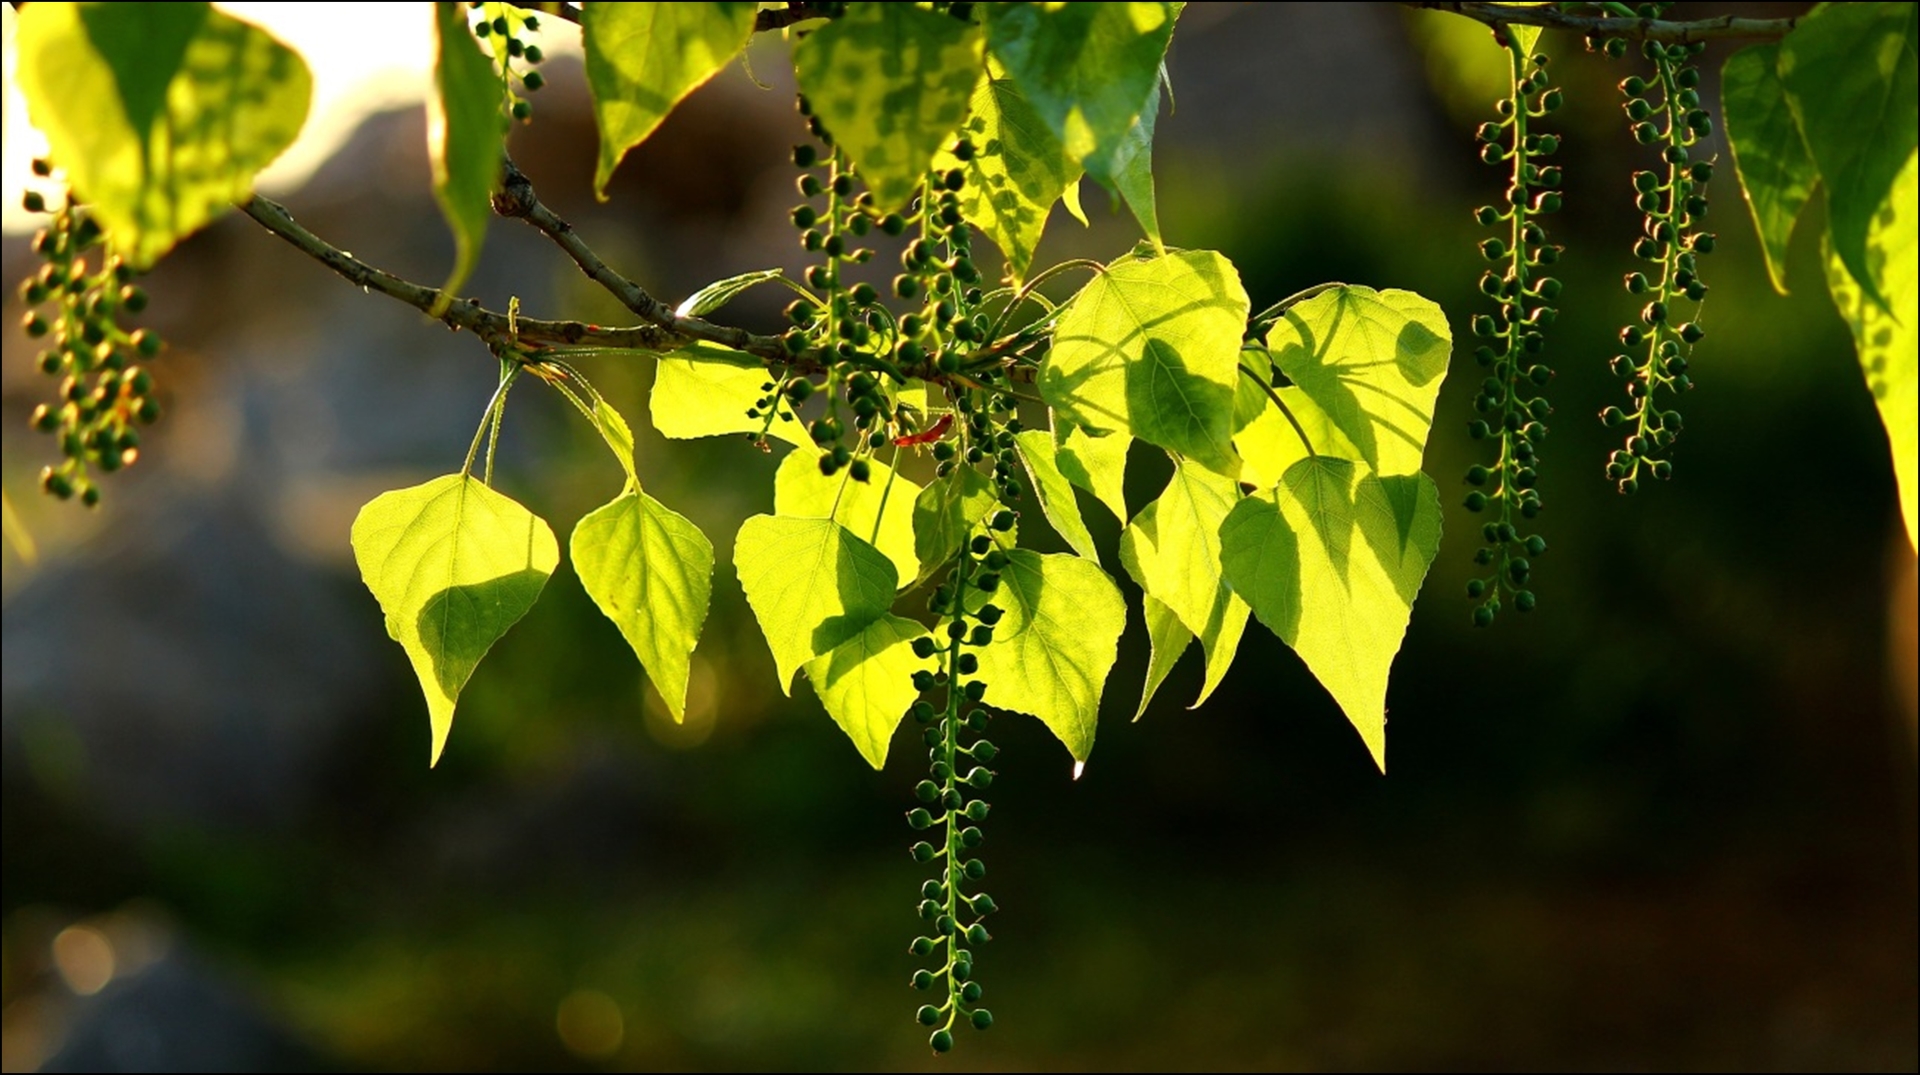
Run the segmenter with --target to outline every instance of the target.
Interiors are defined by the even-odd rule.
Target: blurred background
[[[933,1068],[908,984],[920,869],[904,854],[920,749],[902,732],[885,772],[871,772],[803,685],[785,699],[727,558],[734,529],[770,504],[776,461],[733,439],[668,443],[645,425],[649,363],[608,357],[587,370],[635,424],[647,489],[706,529],[720,558],[686,724],[676,726],[566,566],[469,684],[445,758],[431,771],[420,690],[349,560],[350,519],[376,493],[456,469],[495,380],[485,349],[334,277],[242,218],[230,217],[184,244],[149,280],[167,414],[95,513],[43,499],[34,476],[58,449],[27,429],[31,405],[51,395],[6,288],[2,480],[35,546],[5,550],[0,1025],[6,1070]],[[978,967],[996,1028],[962,1036],[957,1064],[987,1068],[1915,1069],[1916,1064],[1915,583],[1883,434],[1806,234],[1793,250],[1789,298],[1772,293],[1726,157],[1711,192],[1720,237],[1675,482],[1622,500],[1600,476],[1611,435],[1590,417],[1619,392],[1604,365],[1636,302],[1619,288],[1637,225],[1627,174],[1653,159],[1628,137],[1612,84],[1632,71],[1549,35],[1567,135],[1562,316],[1550,335],[1556,434],[1546,445],[1538,612],[1474,631],[1463,596],[1476,521],[1459,507],[1473,367],[1463,352],[1442,394],[1427,465],[1445,492],[1448,532],[1394,670],[1387,776],[1287,647],[1255,628],[1220,691],[1198,712],[1199,657],[1189,652],[1142,721],[1129,723],[1147,658],[1137,610],[1108,685],[1098,746],[1083,778],[1037,721],[1005,716],[985,856],[1000,912]],[[1504,57],[1477,23],[1385,5],[1190,4],[1168,60],[1178,106],[1161,117],[1155,164],[1167,240],[1226,252],[1258,305],[1326,279],[1414,290],[1442,304],[1459,338],[1482,304],[1473,210],[1504,186],[1469,140],[1504,88]],[[787,148],[802,137],[783,40],[767,34],[625,161],[607,206],[589,197],[595,133],[569,27],[549,28],[549,85],[510,148],[546,198],[623,271],[672,302],[716,277],[801,261]],[[452,246],[429,197],[422,111],[405,101],[418,67],[376,80],[377,110],[271,191],[332,243],[417,281],[443,278]],[[591,431],[554,395],[529,385],[509,410],[497,484],[565,531],[621,484]],[[530,228],[496,220],[472,294],[543,315],[626,321]],[[1118,256],[1138,235],[1089,184],[1090,230],[1056,212],[1040,260]],[[350,33],[290,43],[368,58],[408,38],[365,17]],[[1169,469],[1136,447],[1128,488],[1135,509],[1155,496]],[[768,327],[785,300],[768,288],[728,308],[737,322]],[[9,282],[36,264],[17,228],[2,250]],[[1088,500],[1088,516],[1110,570],[1119,527]],[[1065,548],[1032,512],[1024,526],[1041,549]],[[1726,45],[1702,58],[1709,102]]]

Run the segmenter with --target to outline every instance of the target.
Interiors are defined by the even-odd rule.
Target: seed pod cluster
[[[1480,290],[1497,305],[1496,313],[1476,315],[1471,322],[1475,361],[1487,372],[1473,404],[1478,416],[1469,422],[1469,435],[1497,448],[1492,464],[1475,463],[1466,473],[1465,508],[1492,517],[1482,525],[1483,546],[1475,553],[1475,564],[1491,570],[1467,583],[1475,625],[1490,626],[1508,595],[1519,612],[1532,611],[1536,598],[1528,587],[1532,560],[1546,550],[1544,537],[1520,532],[1521,521],[1536,518],[1544,504],[1537,488],[1538,446],[1548,436],[1551,405],[1537,390],[1551,381],[1555,372],[1544,363],[1545,329],[1554,321],[1561,282],[1549,273],[1564,249],[1549,242],[1539,219],[1562,208],[1561,168],[1545,162],[1559,149],[1559,136],[1530,129],[1529,125],[1562,107],[1562,92],[1549,84],[1546,54],[1529,52],[1508,41],[1512,79],[1509,96],[1498,103],[1499,119],[1481,125],[1476,134],[1482,161],[1509,169],[1504,204],[1479,207],[1475,220],[1506,233],[1481,242],[1480,252],[1490,266],[1481,277]]]
[[[978,656],[972,651],[990,644],[1004,611],[992,602],[1009,559],[993,535],[1013,532],[1015,513],[1002,509],[993,514],[955,557],[955,563],[931,596],[929,606],[943,626],[940,635],[917,638],[913,651],[923,659],[938,658],[938,671],[917,671],[913,685],[924,693],[944,690],[944,708],[922,697],[911,710],[928,748],[929,778],[915,786],[920,805],[907,813],[909,827],[933,833],[940,843],[922,839],[909,849],[916,862],[940,864],[940,875],[923,883],[916,912],[932,929],[909,945],[913,956],[935,959],[933,967],[916,970],[909,981],[914,988],[944,992],[942,1002],[922,1005],[916,1014],[921,1025],[935,1028],[928,1042],[937,1053],[953,1047],[953,1027],[963,1019],[978,1030],[992,1026],[992,1012],[978,1005],[984,990],[974,976],[975,950],[992,939],[982,919],[998,908],[986,892],[966,892],[985,878],[986,865],[975,853],[985,838],[978,824],[988,816],[989,804],[977,795],[990,787],[995,774],[987,767],[999,753],[993,743],[982,737],[991,715],[981,704],[987,684],[978,677]]]
[[[544,76],[535,68],[544,61],[543,50],[536,44],[528,43],[521,34],[539,32],[540,17],[513,4],[473,2],[469,7],[482,13],[482,17],[472,25],[474,34],[490,48],[505,88],[504,106],[514,120],[529,122],[533,111],[531,102],[514,89],[515,82],[528,93],[537,92],[545,83]],[[516,61],[525,68],[516,68]]]
[[[159,415],[153,376],[143,364],[162,353],[162,338],[147,328],[127,330],[119,324],[122,314],[138,314],[147,307],[148,295],[134,281],[136,274],[120,257],[106,252],[100,227],[83,207],[64,195],[59,205],[51,207],[43,194],[33,190],[24,195],[24,208],[50,218],[31,241],[41,265],[20,286],[20,295],[28,310],[23,319],[23,332],[44,345],[35,362],[42,372],[59,380],[57,399],[35,406],[30,420],[34,428],[57,438],[63,460],[41,470],[42,490],[61,499],[77,497],[88,506],[97,505],[102,494],[91,472],[113,472],[138,460],[140,437],[136,427],[151,424]],[[53,174],[49,161],[35,160],[32,169],[43,177]]]
[[[1638,170],[1631,176],[1636,205],[1643,215],[1643,231],[1632,251],[1647,267],[1627,273],[1622,286],[1642,304],[1637,319],[1620,330],[1621,351],[1611,359],[1610,369],[1624,384],[1628,404],[1606,406],[1599,414],[1604,425],[1623,432],[1623,446],[1610,454],[1604,473],[1624,495],[1636,492],[1644,475],[1664,481],[1672,476],[1669,450],[1683,429],[1682,415],[1663,401],[1694,386],[1689,371],[1693,346],[1706,335],[1698,313],[1709,288],[1700,275],[1698,258],[1713,250],[1715,236],[1702,228],[1708,207],[1705,188],[1713,173],[1711,162],[1691,159],[1694,146],[1712,132],[1712,117],[1699,106],[1699,69],[1690,63],[1705,45],[1645,42],[1641,53],[1655,66],[1652,82],[1633,75],[1619,84],[1635,141],[1660,148],[1663,171]],[[1659,13],[1656,5],[1641,9],[1647,18]]]

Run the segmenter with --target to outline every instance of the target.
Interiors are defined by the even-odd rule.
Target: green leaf
[[[983,37],[977,26],[907,4],[853,4],[847,14],[807,36],[794,50],[795,75],[813,110],[837,143],[849,153],[882,210],[903,207],[919,186],[935,154],[960,127],[982,73]]]
[[[918,577],[921,565],[915,554],[914,506],[922,488],[877,460],[869,460],[870,474],[868,483],[854,482],[846,468],[829,477],[822,474],[819,467],[820,450],[810,446],[797,448],[783,460],[775,475],[775,514],[785,517],[830,518],[879,549],[894,565],[901,584],[909,584]]]
[[[887,613],[869,623],[857,635],[807,664],[805,671],[828,712],[874,769],[884,768],[890,740],[903,715],[920,694],[911,681],[915,671],[932,668],[932,661],[913,655],[912,641],[929,633],[920,623]]]
[[[311,97],[311,77],[303,58],[264,31],[200,3],[146,4],[43,4],[26,5],[19,11],[18,38],[21,83],[34,124],[47,135],[52,155],[92,206],[114,249],[136,268],[147,269],[178,242],[249,196],[255,176],[293,142],[305,121]]]
[[[1215,251],[1184,251],[1118,262],[1090,282],[1060,316],[1051,351],[1039,376],[1040,393],[1071,422],[1091,429],[1118,430],[1195,459],[1215,470],[1230,472],[1236,464],[1230,446],[1237,357],[1249,307],[1233,264]]]
[[[757,4],[756,3],[607,4],[585,6],[581,18],[587,77],[601,139],[593,189],[599,201],[607,201],[606,189],[618,164],[630,149],[645,140],[679,102],[723,68],[752,38]]]
[[[831,520],[756,515],[745,521],[737,535],[733,558],[742,586],[774,656],[782,691],[789,694],[795,670],[852,638],[889,609],[898,581],[893,564],[877,549]]]
[[[916,556],[923,569],[930,572],[939,568],[967,541],[972,530],[998,505],[988,480],[970,466],[961,466],[926,486],[915,499],[912,516]]]
[[[1867,256],[1875,278],[1881,281],[1888,302],[1886,308],[1864,301],[1856,282],[1830,248],[1826,253],[1828,283],[1835,303],[1852,330],[1862,369],[1889,439],[1902,516],[1910,543],[1920,548],[1920,531],[1916,525],[1916,491],[1920,486],[1916,429],[1920,424],[1920,392],[1916,386],[1920,363],[1916,358],[1916,326],[1920,326],[1920,269],[1916,256],[1920,193],[1916,181],[1920,156],[1911,154],[1867,236]]]
[[[1729,58],[1722,72],[1722,104],[1726,133],[1740,183],[1760,237],[1769,275],[1776,290],[1785,295],[1785,259],[1793,227],[1820,176],[1802,140],[1777,71],[1778,44],[1769,43],[1748,47]]]
[[[1451,334],[1444,314],[1436,304],[1412,292],[1340,285],[1294,306],[1270,330],[1265,340],[1276,365],[1294,385],[1276,392],[1305,428],[1319,453],[1354,458],[1381,475],[1419,472],[1438,392],[1451,355]],[[1276,411],[1260,419],[1272,441],[1266,452],[1242,452],[1260,461],[1261,484],[1268,484],[1286,469],[1272,461],[1276,450],[1290,467],[1304,450],[1298,436]]]
[[[1122,523],[1126,522],[1128,515],[1124,494],[1125,467],[1132,438],[1124,433],[1113,433],[1097,437],[1081,427],[1062,422],[1057,425],[1055,435],[1057,450],[1056,461],[1062,474],[1075,485],[1088,491]]]
[[[425,692],[432,729],[431,761],[436,764],[444,748],[459,694],[479,661],[499,638],[533,605],[558,562],[558,547],[549,525],[518,503],[466,475],[453,473],[410,488],[383,493],[362,508],[351,527],[351,543],[362,578],[381,606],[389,635],[403,646]]]
[[[632,487],[637,489],[639,485],[635,465],[635,442],[630,427],[622,415],[589,386],[592,402],[592,416],[596,429],[622,466]]]
[[[1150,640],[1150,660],[1142,695],[1133,720],[1140,720],[1165,677],[1169,674],[1192,641],[1194,637],[1172,609],[1148,593],[1143,599],[1144,612]]]
[[[961,162],[944,148],[933,164],[936,171],[960,167],[968,180],[959,197],[962,213],[1003,251],[1014,282],[1025,279],[1053,204],[1078,182],[1082,170],[1004,72],[991,71],[972,96],[971,115],[961,129],[975,147],[971,161]]]
[[[764,417],[746,418],[746,414],[766,393],[760,386],[773,379],[764,365],[750,355],[712,344],[694,343],[658,357],[650,402],[650,418],[656,430],[666,438],[685,439],[728,434],[757,433],[768,425]],[[780,416],[767,429],[768,435],[796,445],[811,445],[811,440],[801,423]]]
[[[634,487],[581,519],[570,539],[570,556],[583,588],[628,641],[676,721],[684,720],[691,654],[697,644],[708,612],[714,556],[710,542],[694,524]]]
[[[743,292],[763,282],[784,279],[783,270],[777,268],[744,273],[709,284],[686,298],[675,310],[676,315],[682,317],[703,317],[720,308]]]
[[[1781,43],[1777,68],[1802,134],[1828,194],[1829,230],[1835,251],[1871,300],[1882,301],[1881,283],[1870,274],[1868,234],[1899,173],[1920,140],[1920,6],[1910,3],[1842,3],[1817,6]]]
[[[506,119],[502,112],[503,88],[501,77],[479,49],[466,23],[466,5],[442,1],[435,4],[437,42],[436,91],[428,100],[428,139],[434,194],[454,235],[456,249],[455,266],[443,286],[439,305],[444,306],[467,279],[478,259],[491,215],[491,197],[501,180]]]
[[[1335,699],[1361,735],[1376,762],[1384,771],[1385,695],[1390,665],[1402,642],[1414,600],[1438,547],[1442,522],[1437,489],[1425,474],[1379,477],[1353,462],[1322,457],[1303,460],[1287,471],[1279,487],[1241,501],[1228,516],[1220,533],[1226,578],[1268,628],[1294,649]]]
[[[1157,81],[1137,121],[1120,143],[1114,157],[1112,182],[1115,189],[1127,204],[1156,250],[1163,250],[1152,172],[1152,144],[1161,98],[1159,85]]]
[[[1058,137],[1070,158],[1079,161],[1091,177],[1112,188],[1116,181],[1122,146],[1149,103],[1181,3],[1106,3],[1098,4],[1006,3],[986,8],[989,47],[1022,92]]]
[[[978,651],[980,679],[990,684],[987,699],[991,705],[1036,716],[1059,738],[1076,760],[1085,762],[1093,744],[1100,698],[1125,624],[1125,604],[1117,587],[1099,566],[1078,556],[1014,550],[991,601],[1006,610],[991,644]]]
[[[1077,554],[1098,562],[1098,555],[1080,512],[1073,488],[1056,463],[1056,450],[1051,435],[1041,430],[1026,430],[1015,434],[1016,448],[1029,476],[1032,488],[1048,521]]]
[[[1216,688],[1231,664],[1249,617],[1249,606],[1227,583],[1222,574],[1220,528],[1240,496],[1236,482],[1183,461],[1159,498],[1142,509],[1121,535],[1121,560],[1148,596],[1170,608],[1190,634],[1200,638],[1207,655],[1206,679],[1192,708],[1198,708]]]

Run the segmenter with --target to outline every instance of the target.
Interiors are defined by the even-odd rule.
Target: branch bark
[[[1799,18],[1759,19],[1728,15],[1702,20],[1682,21],[1628,17],[1610,17],[1568,13],[1553,5],[1523,6],[1476,2],[1408,2],[1407,7],[1453,13],[1491,26],[1526,25],[1576,32],[1594,36],[1669,43],[1685,43],[1713,39],[1780,39],[1795,28]]]
[[[654,324],[607,328],[583,322],[516,317],[484,308],[477,299],[455,298],[437,318],[451,329],[473,332],[498,353],[563,346],[580,346],[667,351],[687,341]],[[442,292],[383,271],[324,241],[296,221],[284,206],[256,194],[238,207],[270,232],[354,284],[430,313],[439,300]]]

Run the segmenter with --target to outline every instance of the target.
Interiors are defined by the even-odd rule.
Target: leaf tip
[[[1075,760],[1072,771],[1072,780],[1077,782],[1083,774],[1086,764],[1086,760]]]

